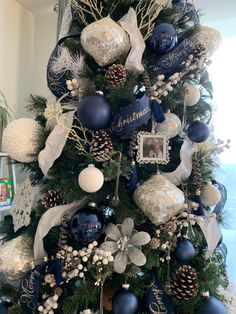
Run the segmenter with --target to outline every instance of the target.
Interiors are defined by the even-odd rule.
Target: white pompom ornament
[[[29,163],[37,159],[36,152],[36,140],[38,136],[38,133],[41,129],[39,124],[34,120],[30,118],[22,118],[16,120],[9,123],[3,132],[2,143],[3,148],[11,158],[20,162]]]
[[[184,93],[185,91],[184,101],[185,105],[191,107],[189,106],[193,106],[199,102],[200,98],[200,93],[199,88],[195,85],[186,83],[185,85],[184,83]]]
[[[220,191],[213,185],[211,184],[213,183],[209,181],[206,186],[202,191],[201,197],[202,201],[202,203],[206,206],[212,206],[217,205],[220,201],[222,196]]]
[[[86,192],[91,193],[98,192],[96,191],[100,190],[103,185],[104,181],[104,176],[102,172],[92,164],[80,172],[78,180],[80,188]]]

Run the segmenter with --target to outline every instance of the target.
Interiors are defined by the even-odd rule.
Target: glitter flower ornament
[[[104,243],[99,247],[102,249],[111,253],[114,257],[114,270],[118,273],[123,273],[125,270],[127,265],[132,263],[138,266],[142,266],[146,263],[146,259],[145,255],[141,252],[141,246],[148,244],[151,240],[149,234],[146,232],[139,232],[134,229],[134,221],[130,218],[126,218],[121,225],[117,225],[111,224],[108,225],[105,232],[107,236]]]
[[[44,117],[46,118],[47,122],[46,124],[48,129],[52,130],[58,123],[58,118],[60,118],[63,112],[63,110],[60,101],[56,101],[56,99],[54,98],[48,98],[47,101],[46,106],[47,106],[44,113]]]

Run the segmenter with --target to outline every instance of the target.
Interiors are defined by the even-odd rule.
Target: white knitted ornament
[[[15,120],[9,123],[3,133],[2,143],[4,151],[6,151],[11,158],[20,162],[28,163],[33,161],[37,159],[36,152],[36,140],[38,136],[38,132],[40,131],[40,127],[38,123],[34,120],[30,118],[23,118]]]

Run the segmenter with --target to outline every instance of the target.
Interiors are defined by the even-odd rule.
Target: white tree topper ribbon
[[[84,202],[83,199],[82,201],[66,205],[62,205],[51,208],[47,211],[44,213],[39,222],[35,236],[34,243],[34,259],[39,262],[45,258],[43,257],[47,257],[47,254],[44,248],[43,243],[43,238],[47,235],[51,228],[60,224],[64,215],[68,213],[68,214],[72,216],[79,208],[83,206]]]
[[[49,169],[53,166],[54,162],[61,154],[65,145],[73,123],[73,118],[75,111],[75,110],[62,114],[60,118],[60,123],[57,124],[52,131],[48,137],[45,144],[45,148],[39,153],[38,158],[39,165],[42,171],[45,176],[47,175]]]
[[[138,27],[137,21],[137,17],[134,9],[130,8],[127,14],[122,17],[119,21],[119,23],[124,30],[129,34],[131,43],[131,49],[126,61],[125,66],[126,69],[132,71],[144,71],[144,68],[142,64],[142,57],[146,46],[142,35]]]
[[[192,157],[196,149],[196,145],[188,139],[185,139],[182,145],[180,152],[180,156],[181,162],[179,166],[177,167],[175,171],[168,173],[162,173],[167,179],[177,186],[180,185],[183,180],[187,179],[191,175],[192,169]]]
[[[205,254],[205,258],[207,259],[211,257],[215,250],[219,242],[221,237],[221,233],[218,222],[217,221],[216,215],[211,213],[206,212],[206,216],[201,217],[199,216],[195,216],[195,220],[200,227],[203,233],[207,243],[207,250]]]

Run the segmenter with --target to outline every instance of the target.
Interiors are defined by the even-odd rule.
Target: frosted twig
[[[88,25],[89,24],[86,19],[86,14],[87,14],[91,15],[94,19],[96,21],[103,18],[102,14],[103,10],[103,6],[102,4],[98,4],[98,1],[96,0],[80,0],[80,6],[76,0],[72,0],[72,5],[76,11],[77,11],[82,22],[86,25]]]

